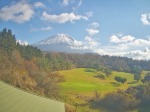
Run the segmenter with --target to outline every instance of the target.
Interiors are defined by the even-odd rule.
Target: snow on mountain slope
[[[47,51],[60,52],[75,53],[91,53],[92,51],[88,49],[84,49],[83,47],[84,47],[83,43],[80,41],[78,41],[70,37],[69,35],[65,34],[57,34],[57,35],[47,38],[38,42],[32,45],[35,46],[42,50],[43,51]]]
[[[74,38],[73,40],[69,35],[65,34],[60,34],[53,36],[46,39],[38,42],[33,45],[47,44],[51,44],[60,43],[65,43],[70,44],[74,42]]]

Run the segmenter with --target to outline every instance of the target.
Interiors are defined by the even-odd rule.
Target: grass
[[[134,79],[133,74],[121,72],[116,72],[114,71],[111,77],[105,79],[101,79],[94,76],[97,76],[98,72],[93,69],[81,68],[74,68],[76,69],[68,70],[64,70],[60,72],[64,76],[65,80],[65,82],[61,83],[62,88],[61,92],[64,96],[65,95],[66,102],[71,104],[75,104],[77,103],[82,105],[87,103],[87,99],[93,97],[94,93],[94,91],[96,91],[100,92],[102,96],[107,93],[110,92],[115,91],[118,89],[125,89],[131,86],[137,85],[137,83],[133,83],[131,82],[135,82]],[[126,78],[127,78],[127,82],[125,84],[121,84],[117,83],[114,79],[115,76],[120,76]],[[88,103],[87,106],[83,107],[87,110],[84,111],[87,111],[89,107],[88,108]],[[79,112],[83,110],[80,107]],[[91,110],[93,111],[91,112],[96,112],[96,109],[95,111]]]
[[[67,92],[71,92],[84,93],[91,92],[96,90],[102,92],[109,92],[118,89],[119,87],[123,88],[124,86],[125,88],[129,86],[131,84],[127,84],[127,83],[135,81],[133,75],[129,73],[117,72],[113,72],[113,75],[109,78],[106,79],[106,80],[95,77],[98,73],[94,70],[93,69],[89,69],[89,71],[87,71],[87,68],[76,68],[78,69],[67,70],[61,71],[61,75],[62,73],[65,79],[65,83],[64,81],[61,85],[62,87],[62,91]],[[120,76],[128,79],[126,84],[122,85],[120,86],[116,84],[117,82],[114,80],[114,76]]]
[[[0,81],[0,112],[65,112],[64,105],[65,104],[55,101],[51,100],[41,97],[28,93],[13,87],[4,83]]]

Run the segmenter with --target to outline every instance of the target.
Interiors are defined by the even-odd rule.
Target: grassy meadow
[[[93,97],[95,91],[100,92],[102,96],[106,93],[110,92],[115,91],[118,89],[125,89],[131,86],[137,85],[137,83],[135,83],[133,74],[121,72],[116,72],[114,71],[110,77],[106,77],[106,79],[103,79],[96,77],[98,73],[97,71],[93,69],[83,68],[74,68],[76,69],[68,70],[64,70],[60,72],[64,77],[65,78],[65,82],[61,83],[62,90],[61,91],[62,94],[65,95],[65,101],[68,103],[72,104],[87,105],[83,108],[89,109],[88,108],[87,100]],[[126,78],[127,78],[127,82],[124,83],[126,84],[121,84],[115,81],[114,78],[116,76],[120,76]],[[77,111],[82,111],[82,108],[81,108]]]
[[[96,90],[102,92],[102,93],[109,92],[115,90],[119,88],[125,89],[131,85],[133,85],[132,83],[134,80],[133,74],[121,72],[113,72],[112,76],[105,78],[107,79],[102,79],[95,76],[99,73],[93,69],[81,68],[75,68],[77,69],[67,70],[61,71],[61,75],[62,73],[65,79],[65,82],[61,83],[62,89],[63,92],[68,93],[85,93],[87,94],[92,92]],[[126,83],[121,85],[114,80],[114,76],[120,76],[128,79]]]

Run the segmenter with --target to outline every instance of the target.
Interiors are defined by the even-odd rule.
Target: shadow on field
[[[119,87],[120,85],[120,83],[116,82],[110,82],[110,84],[111,84],[115,87]]]
[[[87,68],[83,71],[88,72],[95,73],[95,70],[88,68]]]
[[[138,82],[135,81],[131,81],[133,82],[129,82],[126,84],[136,84]]]

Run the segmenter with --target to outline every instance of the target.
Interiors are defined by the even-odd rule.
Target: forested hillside
[[[54,64],[58,64],[54,66],[59,70],[63,69],[67,69],[74,67],[81,68],[92,68],[101,70],[105,68],[116,71],[128,72],[132,73],[136,73],[142,70],[150,70],[150,61],[142,60],[134,60],[129,58],[123,57],[107,56],[103,56],[96,54],[75,54],[57,53],[46,53],[45,51],[45,54],[46,58],[52,61],[56,60]],[[63,68],[62,63],[64,66],[64,68]],[[52,59],[53,58],[55,59]],[[68,67],[65,67],[66,66]]]
[[[21,45],[18,43],[16,43],[15,35],[10,31],[12,30],[2,29],[4,30],[0,32],[0,79],[15,86],[26,90],[32,92],[45,96],[54,98],[58,98],[59,94],[59,88],[58,83],[62,81],[63,81],[63,77],[57,72],[52,72],[51,66],[47,66],[51,64],[49,62],[48,64],[45,62],[46,58],[44,58],[42,52],[38,49],[29,45],[25,46],[26,45]]]

